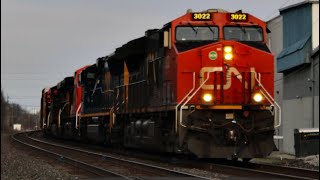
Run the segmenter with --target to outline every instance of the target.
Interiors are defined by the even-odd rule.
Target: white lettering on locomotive
[[[242,75],[235,67],[231,67],[227,69],[225,74],[226,78],[226,82],[223,86],[223,89],[226,90],[230,88],[232,83],[232,73],[242,84]],[[205,73],[212,72],[222,72],[222,68],[220,66],[219,68],[215,67],[203,67],[200,71],[200,84],[202,84],[204,80],[205,76],[204,77]],[[202,89],[211,90],[215,89],[214,84],[207,84],[207,83],[202,86]],[[251,84],[251,88],[253,87],[255,82],[254,80],[253,73],[250,75],[252,76],[251,79],[252,80]],[[253,66],[251,69],[250,67],[250,72],[255,72],[255,68]],[[220,84],[215,85],[217,86],[216,89],[219,90],[221,89]],[[245,82],[245,88],[248,89],[248,82]],[[211,80],[210,82],[212,82]]]

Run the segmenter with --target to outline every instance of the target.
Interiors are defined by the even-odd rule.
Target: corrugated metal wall
[[[296,7],[286,10],[280,12],[280,13],[283,18],[283,47],[284,49],[290,46],[296,42],[311,34],[312,26],[312,22],[311,15],[312,17],[311,6],[313,4],[304,4],[304,5]]]
[[[312,4],[307,3],[302,5],[287,9],[280,12],[280,13],[283,18],[283,48],[282,52],[278,55],[277,60],[278,67],[277,71],[282,72],[286,71],[308,62],[308,60],[305,55],[311,52],[311,44],[312,22]]]

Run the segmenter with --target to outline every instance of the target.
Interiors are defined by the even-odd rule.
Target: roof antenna
[[[242,13],[242,10],[241,9],[235,12],[236,13]]]
[[[186,13],[192,13],[192,9],[187,9]]]

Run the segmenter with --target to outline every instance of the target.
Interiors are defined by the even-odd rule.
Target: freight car
[[[243,158],[264,157],[270,154],[275,147],[273,139],[275,128],[280,127],[280,122],[274,120],[276,114],[280,113],[280,108],[273,99],[274,83],[274,58],[266,45],[267,34],[268,30],[265,23],[250,14],[239,11],[233,13],[218,9],[210,9],[202,12],[188,12],[184,15],[166,24],[160,29],[147,30],[144,36],[130,41],[117,49],[108,56],[98,58],[95,64],[83,67],[75,72],[74,83],[66,83],[62,86],[52,87],[49,91],[43,90],[41,111],[43,128],[46,133],[61,137],[71,137],[88,141],[133,148],[149,149],[157,151],[187,154],[193,154],[201,158]]]

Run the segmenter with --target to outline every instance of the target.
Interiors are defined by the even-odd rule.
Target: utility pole
[[[7,93],[7,102],[6,100],[7,104],[6,109],[7,114],[6,112],[5,123],[5,127],[10,129],[10,125],[11,113],[9,111],[10,107],[8,106],[10,106],[9,101],[9,96]]]
[[[10,113],[7,114],[9,115],[8,119],[7,123],[8,121],[8,125],[9,129],[12,129],[13,115],[13,108],[10,107],[9,99],[9,95],[7,93],[7,97],[8,111],[6,111]],[[9,111],[10,109],[10,112]]]

